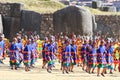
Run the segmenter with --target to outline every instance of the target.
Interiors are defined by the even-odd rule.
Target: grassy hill
[[[65,5],[61,3],[56,1],[57,0],[0,0],[0,2],[4,2],[15,3],[20,3],[24,5],[23,8],[27,10],[30,10],[35,11],[41,13],[52,13],[56,11],[65,7]],[[92,14],[101,15],[120,15],[120,12],[104,12],[97,9],[92,9],[94,8],[85,7],[90,10]]]
[[[120,15],[120,12],[110,12],[100,11],[100,10],[87,7],[85,8],[89,9],[92,14],[101,15]]]
[[[0,2],[4,2],[15,3],[20,3],[24,5],[23,8],[29,10],[35,11],[41,13],[52,13],[60,9],[65,7],[66,6],[61,3],[56,1],[44,0],[0,0]]]

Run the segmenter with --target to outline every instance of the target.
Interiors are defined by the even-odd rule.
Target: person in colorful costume
[[[80,52],[82,45],[82,40],[80,40],[79,36],[76,41],[77,49],[77,64],[78,66],[82,66],[81,57],[81,50]]]
[[[35,63],[35,59],[36,59],[38,54],[37,51],[37,43],[36,43],[34,38],[32,38],[31,43],[32,54],[31,55],[31,67],[34,67]]]
[[[18,39],[14,38],[12,44],[11,42],[10,50],[10,54],[9,52],[10,58],[10,63],[11,69],[16,69],[17,71],[17,66],[19,62],[19,52],[18,51],[19,49],[17,45],[17,40]]]
[[[111,45],[108,45],[108,47],[106,55],[107,67],[109,70],[110,68],[110,74],[114,73],[111,71],[114,69],[113,66],[113,60],[114,62],[113,57],[114,51],[114,47],[112,42],[108,43]]]
[[[119,57],[120,53],[120,49],[118,45],[118,44],[115,43],[114,48],[114,55],[113,53],[114,61],[114,71],[118,70],[115,68],[118,66],[119,62],[119,59],[120,55]]]
[[[104,76],[104,74],[106,70],[106,65],[107,63],[105,57],[106,52],[106,48],[104,44],[104,41],[101,41],[101,44],[97,50],[97,61],[98,67],[97,72],[97,76],[101,76],[99,75],[100,73],[101,68],[103,68],[101,75]]]
[[[5,49],[5,43],[4,38],[4,34],[0,34],[0,63],[4,64],[3,60],[5,59],[5,54],[6,56]]]
[[[30,71],[30,67],[31,59],[32,52],[31,43],[31,39],[28,39],[28,40],[23,52],[23,60],[25,67],[25,71]]]
[[[20,68],[21,63],[23,59],[23,54],[22,53],[23,49],[23,45],[21,39],[21,38],[16,39],[18,40],[17,45],[18,49],[19,61],[18,66],[17,64],[18,68]]]
[[[42,57],[43,63],[42,68],[44,69],[47,62],[46,54],[48,51],[47,44],[48,46],[48,38],[46,37],[43,43],[42,50]]]
[[[71,56],[72,58],[71,53],[71,46],[69,40],[66,40],[65,43],[66,44],[65,51],[65,55],[63,56],[64,58],[63,66],[65,67],[66,71],[66,73],[69,73],[71,61]]]
[[[77,54],[76,56],[77,50],[77,45],[76,45],[74,40],[73,39],[71,46],[71,62],[70,71],[73,72],[74,65],[76,65],[77,59]]]
[[[89,60],[88,64],[89,62],[89,66],[90,68],[88,72],[91,73],[94,73],[94,70],[96,66],[96,61],[97,63],[96,58],[97,58],[96,55],[97,57],[97,52],[96,43],[94,42],[93,41],[92,46],[90,49],[89,58],[90,56]],[[92,72],[91,71],[92,68]]]
[[[81,57],[82,65],[82,69],[83,71],[86,65],[86,57],[87,51],[86,53],[87,47],[87,41],[84,41],[84,43],[81,48]]]

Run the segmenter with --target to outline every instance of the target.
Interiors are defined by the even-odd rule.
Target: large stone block
[[[33,11],[27,11],[23,10],[22,13],[21,24],[21,28],[22,28],[26,31],[33,31],[31,32],[36,31],[39,35],[40,31],[41,19],[41,15],[40,14]]]
[[[20,30],[21,30],[20,23],[20,19],[19,18],[9,17],[3,17],[3,31],[6,37],[10,39],[11,40],[14,36],[15,38],[16,33]]]
[[[11,5],[11,9],[10,12],[11,10],[10,14],[11,12],[11,17],[20,17],[21,15],[21,11],[22,5],[18,3],[13,3],[9,5]]]
[[[17,3],[0,3],[0,14],[2,14],[4,16],[13,17],[17,17],[17,18],[21,16],[21,8],[22,8],[21,4]]]
[[[3,27],[2,20],[2,16],[0,14],[0,33],[3,33]]]
[[[86,35],[92,35],[93,33],[92,16],[89,10],[86,9],[82,7],[70,6],[68,7],[67,7],[58,11],[53,14],[53,22],[55,33],[66,32],[73,32],[77,34]]]

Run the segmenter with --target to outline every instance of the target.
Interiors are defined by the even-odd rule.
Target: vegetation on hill
[[[54,13],[56,11],[65,7],[65,5],[55,0],[0,0],[0,2],[4,2],[15,3],[20,3],[24,5],[23,8],[27,10],[30,10],[35,11],[41,13]],[[120,12],[108,12],[100,11],[100,10],[87,7],[86,8],[90,10],[92,14],[101,15],[120,15]]]
[[[87,7],[85,8],[89,9],[92,14],[101,15],[120,15],[120,12],[110,12],[100,11],[100,10]]]
[[[20,3],[24,5],[23,8],[27,10],[30,10],[35,11],[41,13],[52,13],[60,9],[65,7],[65,5],[61,3],[56,1],[44,0],[0,0],[2,2],[16,3]]]

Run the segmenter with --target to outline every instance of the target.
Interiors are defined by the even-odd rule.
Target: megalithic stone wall
[[[53,14],[40,14],[33,11],[28,11],[22,10],[21,5],[16,3],[0,3],[0,14],[2,15],[3,31],[3,32],[7,38],[11,39],[15,36],[17,32],[23,28],[27,31],[37,31],[39,35],[40,34],[42,38],[47,35],[52,34],[56,34],[60,32],[68,32],[72,33],[73,32],[79,34],[86,34],[93,33],[95,34],[100,31],[104,34],[108,33],[110,37],[111,36],[115,36],[120,37],[120,15],[95,15],[95,17],[88,11],[86,9],[75,7],[69,7],[62,9],[58,11]],[[0,31],[2,31],[2,29],[0,26]]]
[[[41,14],[42,20],[41,19],[41,23],[40,27],[41,25],[40,30],[40,35],[42,39],[45,35],[46,36],[50,34],[54,34],[55,30],[54,32],[53,23],[53,14]]]
[[[92,18],[92,14],[89,12],[90,11],[82,7],[70,6],[68,7],[67,7],[58,11],[56,11],[53,15],[53,22],[55,33],[66,32],[67,32],[83,35],[92,35],[93,33],[93,29],[92,25],[93,27]]]
[[[21,4],[17,3],[0,3],[0,15],[1,13],[3,17],[4,16],[13,17],[20,18],[21,14],[21,10],[22,8]]]
[[[35,33],[37,32],[37,34],[40,34],[41,18],[41,14],[37,13],[33,11],[29,11],[23,10],[21,13],[21,29],[25,29],[23,30],[29,32],[29,31]]]
[[[115,37],[120,37],[120,15],[95,15],[96,20],[97,24],[97,28],[96,32],[102,31],[101,32],[103,33],[101,34],[106,34],[107,32],[108,36],[115,36],[113,37],[117,36]]]
[[[20,29],[21,29],[20,25],[21,17],[21,4],[17,3],[0,3],[0,14],[2,15],[3,25],[3,32],[7,38],[12,39],[12,36],[13,38]]]
[[[20,18],[10,17],[3,17],[3,21],[4,31],[5,36],[11,40],[12,40],[13,36],[14,38],[17,32],[18,34],[18,32],[21,28],[20,27]]]

